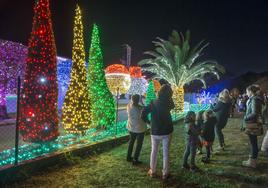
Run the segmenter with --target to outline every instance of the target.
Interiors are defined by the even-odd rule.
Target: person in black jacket
[[[246,167],[256,168],[257,163],[256,165],[259,150],[258,147],[258,141],[257,136],[263,134],[262,119],[261,121],[262,116],[261,111],[262,113],[263,97],[260,93],[261,93],[259,86],[254,85],[250,85],[246,90],[249,97],[249,99],[247,103],[247,110],[245,115],[244,118],[245,133],[248,135],[250,142],[251,147],[251,151],[250,156],[248,160],[242,162],[242,165]],[[246,124],[252,124],[257,126],[258,124],[258,128],[254,126],[253,128]]]
[[[215,133],[214,129],[217,122],[217,120],[212,110],[209,110],[205,111],[203,116],[204,121],[202,127],[201,134],[202,140],[202,144],[205,146],[206,150],[206,156],[201,160],[205,163],[208,163],[210,160],[211,150],[215,137]]]
[[[215,127],[215,130],[219,141],[220,149],[223,150],[225,145],[224,136],[222,132],[222,130],[226,125],[228,121],[229,115],[230,117],[230,112],[231,104],[229,92],[227,89],[225,89],[219,94],[219,98],[218,101],[214,107],[212,107],[212,109],[215,113],[217,119],[217,123]]]
[[[163,179],[169,178],[169,147],[171,139],[171,135],[173,131],[173,125],[170,111],[175,107],[174,103],[172,99],[173,92],[170,86],[165,84],[160,89],[158,93],[158,98],[153,101],[147,106],[143,109],[141,117],[147,123],[151,125],[151,144],[152,146],[150,162],[150,169],[148,173],[152,178],[156,172],[157,158],[157,153],[160,142],[162,141],[163,145]],[[149,114],[151,114],[151,120],[147,119]]]
[[[186,116],[184,121],[186,130],[186,146],[183,157],[183,164],[182,168],[185,169],[189,170],[189,169],[193,172],[198,171],[199,169],[196,165],[195,163],[196,151],[198,145],[200,130],[198,126],[197,126],[195,122],[196,120],[196,116],[195,112],[191,111],[189,111]],[[191,156],[190,159],[190,165],[189,167],[188,160],[189,156]]]

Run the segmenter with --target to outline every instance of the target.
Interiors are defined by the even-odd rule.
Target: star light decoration
[[[130,74],[128,70],[124,65],[118,64],[114,64],[109,66],[105,69],[105,75],[106,79],[110,92],[114,95],[118,94],[117,93],[117,88],[119,88],[119,93],[122,94],[126,94],[131,84],[131,79]]]

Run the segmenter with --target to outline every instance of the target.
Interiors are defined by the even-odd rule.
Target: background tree
[[[74,31],[74,35],[72,57],[73,64],[72,66],[70,82],[65,98],[62,111],[62,123],[65,129],[68,133],[83,134],[89,128],[90,124],[90,103],[88,91],[87,74],[85,63],[85,55],[84,46],[83,29],[81,11],[77,4],[75,12]]]
[[[151,80],[149,83],[148,88],[146,93],[146,97],[145,101],[146,105],[150,104],[152,100],[153,101],[155,98],[156,100],[156,97],[154,85],[153,81]]]
[[[21,98],[20,123],[20,131],[25,141],[36,142],[43,142],[56,139],[59,134],[58,129],[57,99],[58,89],[56,71],[57,73],[56,54],[56,50],[51,20],[51,14],[49,8],[49,0],[39,0],[35,5],[32,31],[29,42],[26,69]]]
[[[96,24],[94,24],[92,33],[91,44],[89,52],[88,76],[88,84],[89,88],[88,89],[90,98],[92,102],[91,105],[91,110],[92,124],[95,126],[105,126],[112,125],[115,120],[115,101],[112,94],[109,90],[106,82],[104,69],[103,65],[103,61],[102,52],[100,46],[99,30]]]
[[[204,79],[205,74],[209,73],[216,75],[219,80],[220,74],[225,72],[224,68],[212,60],[198,61],[204,48],[208,46],[208,43],[204,44],[203,40],[191,49],[190,44],[190,33],[188,30],[185,35],[177,32],[178,31],[173,31],[171,36],[168,41],[160,38],[153,42],[156,47],[154,51],[145,52],[145,54],[152,56],[152,58],[144,59],[138,63],[143,66],[143,71],[147,71],[154,74],[153,78],[163,79],[170,83],[172,87],[174,92],[173,97],[175,105],[175,111],[183,111],[184,101],[184,85],[188,84],[194,80],[198,80],[202,82],[205,88],[206,87],[206,83]]]

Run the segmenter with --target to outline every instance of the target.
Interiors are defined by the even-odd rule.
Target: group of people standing
[[[130,102],[127,107],[128,117],[128,122],[127,127],[129,131],[130,137],[127,155],[127,161],[132,162],[134,166],[140,164],[139,156],[141,151],[145,132],[148,129],[146,124],[150,124],[151,134],[151,145],[150,168],[147,175],[154,177],[156,173],[157,155],[159,146],[162,141],[163,148],[163,163],[162,178],[166,179],[170,177],[169,150],[173,129],[173,124],[171,115],[171,111],[175,106],[172,97],[173,93],[171,87],[165,83],[160,89],[158,93],[158,97],[145,107],[139,105],[140,95],[133,95]],[[226,89],[220,93],[217,101],[209,110],[203,111],[197,113],[190,111],[186,114],[184,122],[185,124],[185,130],[186,145],[183,157],[183,163],[182,168],[193,171],[194,172],[199,170],[195,163],[195,157],[197,152],[202,153],[202,147],[206,148],[206,155],[201,159],[205,163],[210,162],[212,147],[216,134],[219,141],[219,150],[225,150],[225,144],[224,135],[222,131],[226,125],[231,112],[232,102],[229,91]],[[256,167],[256,162],[258,154],[257,136],[261,135],[263,131],[261,120],[262,104],[260,96],[260,88],[253,85],[247,88],[247,94],[249,98],[247,102],[247,107],[243,123],[243,129],[249,138],[251,146],[251,152],[249,160],[242,163],[243,166],[252,167]],[[134,146],[135,140],[137,140],[134,155],[132,155]],[[190,156],[190,166],[188,163],[188,159]],[[262,128],[262,132],[258,130]]]

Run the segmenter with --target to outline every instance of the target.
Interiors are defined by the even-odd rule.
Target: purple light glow
[[[25,75],[23,75],[25,68],[25,62],[27,54],[27,47],[21,44],[9,41],[5,41],[0,39],[0,68],[1,66],[0,73],[0,105],[5,105],[6,103],[6,94],[14,94],[16,93],[16,89],[17,77],[19,76],[23,77]]]

